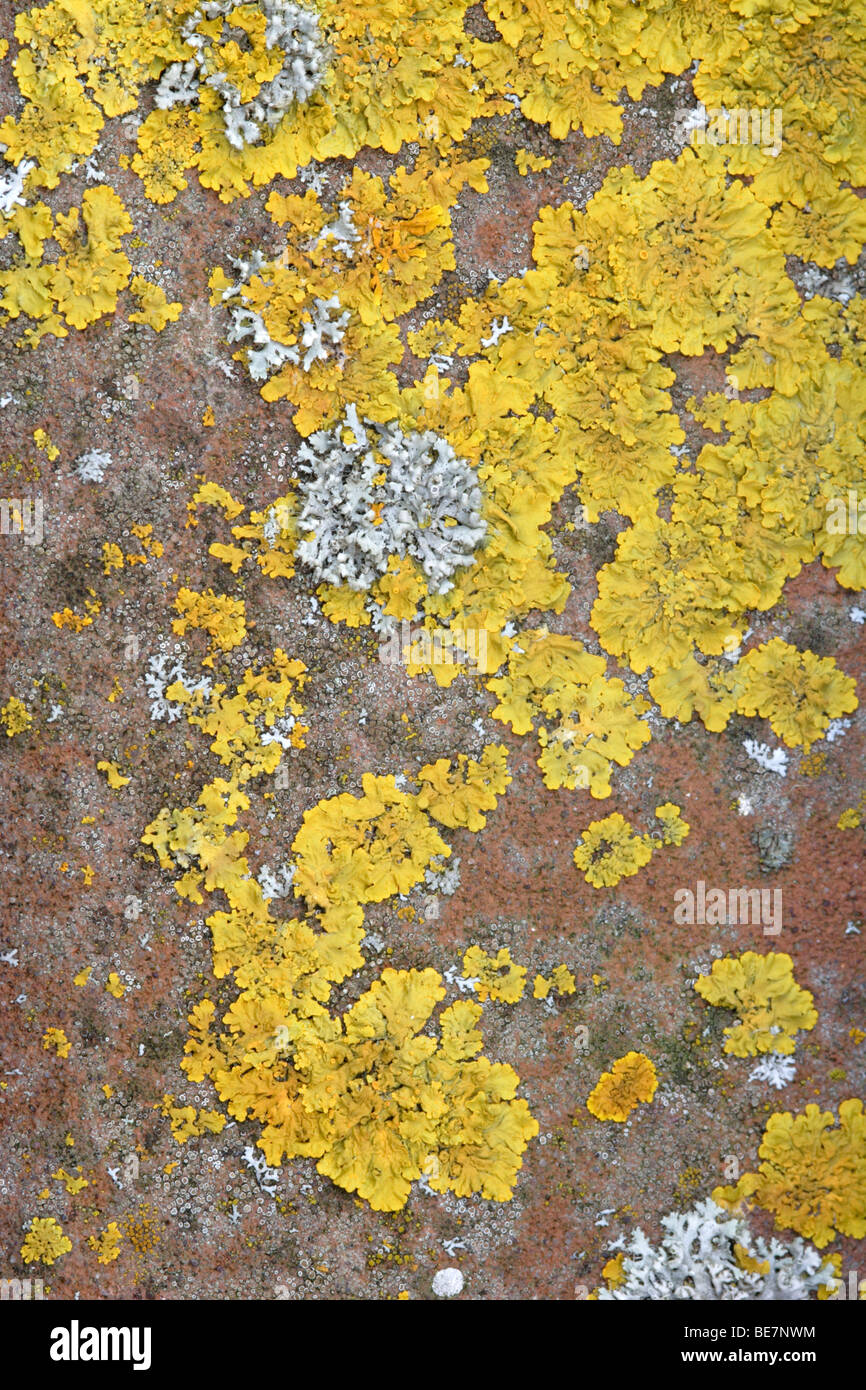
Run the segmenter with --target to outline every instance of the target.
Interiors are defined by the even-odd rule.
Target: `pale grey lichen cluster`
[[[74,471],[82,482],[94,482],[101,483],[104,479],[105,470],[112,464],[111,456],[106,452],[95,449],[90,449],[78,457]]]
[[[778,1090],[782,1089],[794,1079],[796,1072],[795,1062],[791,1056],[771,1053],[761,1059],[749,1074],[749,1081],[763,1082]]]
[[[285,55],[281,70],[271,80],[264,82],[254,100],[243,102],[239,91],[219,68],[214,41],[198,31],[203,21],[212,21],[222,16],[225,21],[235,7],[234,0],[204,0],[183,25],[181,33],[194,54],[186,61],[171,64],[162,76],[154,98],[158,108],[167,109],[196,102],[201,83],[217,91],[222,101],[226,138],[234,148],[241,149],[262,139],[265,129],[273,130],[294,102],[304,103],[321,86],[328,60],[328,50],[315,10],[286,0],[260,0],[260,6],[266,18],[265,41],[267,49],[280,48]],[[224,23],[220,40],[236,37],[231,25]]]
[[[285,898],[291,892],[295,871],[294,865],[279,864],[273,873],[269,864],[263,864],[257,876],[257,881],[262,891],[263,897],[268,900]]]
[[[300,313],[297,325],[297,343],[285,344],[272,339],[261,315],[247,306],[244,288],[252,277],[266,270],[266,263],[262,254],[256,250],[249,259],[231,258],[240,278],[222,292],[221,301],[229,301],[232,323],[227,335],[228,341],[242,343],[246,350],[246,364],[252,380],[261,381],[290,362],[308,372],[316,362],[335,360],[340,368],[345,364],[340,348],[350,316],[349,311],[341,311],[340,299],[336,294],[326,299],[317,296]]]
[[[9,216],[17,206],[25,206],[24,186],[28,175],[36,166],[35,161],[26,159],[19,162],[17,166],[3,166],[0,160],[0,215]],[[7,146],[0,144],[0,153],[5,152]]]
[[[599,1289],[598,1300],[715,1300],[790,1301],[806,1300],[822,1286],[836,1282],[831,1261],[799,1237],[785,1245],[773,1237],[768,1241],[753,1235],[743,1218],[729,1213],[708,1198],[686,1212],[669,1214],[660,1220],[665,1234],[659,1245],[654,1247],[639,1227],[627,1242],[622,1237],[608,1248],[626,1252],[622,1265],[624,1280],[618,1287]],[[764,1270],[743,1268],[751,1259],[760,1262]]]
[[[180,719],[184,712],[182,705],[169,699],[166,691],[177,682],[181,683],[187,691],[193,694],[201,693],[205,700],[209,700],[212,693],[212,681],[206,676],[194,679],[187,674],[182,658],[160,653],[148,659],[148,669],[144,675],[144,684],[151,703],[150,716],[152,720],[172,723]]]
[[[460,869],[460,857],[453,855],[446,861],[443,855],[437,855],[432,858],[425,872],[425,884],[429,889],[445,896],[450,896],[455,894],[461,883]]]
[[[470,565],[487,531],[481,512],[482,494],[472,467],[444,439],[432,431],[406,433],[394,422],[383,424],[359,419],[356,407],[348,405],[343,421],[332,430],[315,432],[298,450],[299,500],[297,561],[312,570],[316,580],[363,591],[388,570],[388,556],[413,557],[433,593],[446,593],[453,585],[453,576],[458,568]]]

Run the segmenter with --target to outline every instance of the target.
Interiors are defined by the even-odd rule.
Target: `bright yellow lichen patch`
[[[7,737],[13,737],[17,734],[24,732],[32,726],[32,717],[24,703],[15,696],[11,696],[5,705],[0,710],[0,720],[5,730]]]
[[[563,963],[553,968],[550,976],[536,975],[533,986],[533,997],[539,999],[546,999],[553,990],[561,994],[574,994],[576,990],[576,983],[575,976]]]
[[[182,308],[181,303],[176,301],[169,303],[165,294],[161,287],[146,280],[140,275],[132,276],[129,287],[131,294],[137,298],[141,306],[139,310],[129,314],[129,321],[147,324],[156,331],[162,331],[168,322],[174,322],[179,318]]]
[[[66,1190],[70,1195],[75,1195],[89,1185],[88,1179],[68,1173],[65,1169],[61,1167],[51,1175],[54,1179],[63,1183]],[[80,1174],[81,1170],[79,1166],[78,1173]]]
[[[680,816],[680,808],[672,803],[665,803],[656,809],[655,816],[661,823],[661,830],[641,836],[634,833],[631,825],[620,813],[614,813],[602,820],[592,822],[583,833],[582,841],[573,852],[574,864],[583,872],[587,882],[597,888],[614,886],[621,878],[634,875],[647,863],[660,845],[679,846],[689,833],[690,827]]]
[[[509,1003],[518,1003],[524,992],[527,969],[514,962],[508,948],[502,947],[494,958],[477,946],[471,946],[463,957],[463,973],[465,977],[477,980],[475,989],[482,1002],[488,998]]]
[[[604,819],[591,823],[584,832],[582,842],[573,852],[574,864],[583,872],[587,882],[597,888],[614,886],[621,878],[635,874],[652,858],[652,848],[648,838],[634,834],[631,826],[620,813],[614,813]]]
[[[624,1122],[640,1102],[651,1103],[658,1084],[655,1068],[651,1060],[643,1054],[632,1051],[615,1061],[610,1072],[604,1072],[587,1100],[587,1109],[599,1120]]]
[[[804,746],[807,751],[813,741],[822,737],[831,721],[857,708],[854,679],[843,674],[832,659],[820,658],[809,652],[800,652],[777,638],[748,653],[737,665],[735,675],[738,691],[737,708],[742,714],[767,716],[775,732],[789,747]]]
[[[52,1027],[47,1029],[42,1038],[42,1045],[45,1050],[54,1050],[59,1057],[65,1058],[69,1055],[71,1048],[71,1043],[68,1039],[63,1029]]]
[[[866,792],[863,792],[855,805],[844,810],[839,817],[836,824],[838,829],[853,829],[858,827],[862,824],[864,813],[866,809]]]
[[[610,796],[610,779],[613,762],[623,767],[630,762],[636,750],[650,741],[650,729],[639,717],[649,709],[649,702],[629,696],[621,680],[605,677],[606,660],[587,652],[579,641],[540,630],[520,633],[520,648],[509,653],[507,676],[489,681],[487,687],[500,697],[492,716],[510,724],[518,735],[531,731],[535,718],[561,716],[552,729],[542,723],[538,736],[543,751],[538,761],[548,787],[588,788],[594,797]]]
[[[480,762],[459,754],[456,773],[451,773],[452,762],[443,758],[421,768],[417,776],[420,788],[417,798],[418,806],[447,828],[465,826],[472,831],[478,831],[486,825],[486,812],[493,809],[511,781],[507,768],[507,749],[501,745],[485,745]]]
[[[228,651],[239,645],[246,637],[245,609],[243,601],[227,595],[217,595],[211,589],[198,593],[183,586],[178,592],[174,605],[181,617],[173,620],[172,628],[179,635],[183,635],[190,627],[204,629],[212,639],[211,654],[203,660],[203,665],[213,666],[215,650]]]
[[[9,269],[0,270],[0,313],[6,321],[24,315],[36,324],[26,329],[22,339],[35,347],[46,333],[65,338],[68,326],[81,329],[116,310],[119,294],[129,283],[131,266],[121,247],[123,236],[132,231],[132,223],[120,198],[110,187],[99,187],[85,190],[80,207],[54,217],[42,201],[33,208],[18,206],[0,227],[3,237],[15,232],[23,251]],[[43,254],[44,242],[50,238],[60,246],[62,254],[56,261],[48,261]]]
[[[174,1099],[173,1095],[165,1095],[159,1105],[160,1113],[170,1121],[172,1135],[179,1144],[185,1144],[190,1137],[197,1137],[207,1133],[219,1134],[225,1126],[227,1118],[219,1112],[201,1109],[197,1112],[195,1106],[177,1106],[173,1104]]]
[[[433,970],[398,972],[388,969],[344,1016],[340,1032],[322,1027],[302,1050],[299,1058],[309,1078],[304,1089],[305,1105],[318,1132],[315,1148],[327,1138],[329,1148],[317,1167],[339,1185],[367,1199],[378,1210],[399,1210],[409,1195],[411,1181],[426,1173],[432,1189],[508,1201],[526,1142],[538,1132],[525,1101],[514,1099],[518,1078],[511,1068],[480,1059],[481,1035],[475,1028],[482,1008],[462,1000],[441,1013],[439,1039],[421,1033],[443,991],[438,974]]]
[[[665,845],[680,845],[689,833],[690,825],[681,818],[681,808],[673,803],[664,803],[656,808],[655,815],[662,825],[662,840]]]
[[[117,1223],[113,1221],[97,1236],[89,1236],[88,1245],[96,1252],[98,1262],[103,1265],[111,1263],[118,1258],[123,1240],[123,1233]]]
[[[399,399],[397,381],[391,369],[403,355],[394,319],[427,297],[446,271],[455,269],[449,210],[466,181],[484,191],[483,161],[436,166],[426,151],[411,174],[401,168],[387,183],[357,168],[326,206],[311,189],[304,196],[271,194],[267,206],[273,220],[286,230],[286,242],[279,256],[237,281],[219,267],[211,274],[212,305],[226,304],[234,317],[233,337],[252,336],[253,344],[235,354],[248,368],[266,400],[288,399],[295,408],[294,422],[305,436],[335,416],[343,404],[356,404],[372,419],[386,419],[395,414]],[[325,339],[318,339],[317,326],[330,323]]]
[[[58,629],[68,628],[76,633],[80,633],[84,628],[93,624],[94,618],[101,610],[101,602],[94,597],[85,600],[85,614],[76,613],[68,607],[59,612],[52,614],[52,621]]]
[[[813,1028],[818,1018],[812,994],[796,985],[793,975],[793,964],[790,955],[771,952],[764,956],[747,951],[740,958],[715,960],[709,976],[700,976],[694,986],[698,993],[711,1004],[736,1010],[740,1018],[740,1023],[726,1028],[724,1051],[740,1058],[768,1052],[787,1054],[794,1053],[796,1032]]]
[[[834,1114],[810,1103],[800,1115],[786,1112],[770,1116],[758,1153],[762,1161],[757,1173],[746,1173],[735,1187],[717,1188],[712,1194],[715,1201],[730,1207],[746,1198],[774,1214],[777,1228],[792,1229],[822,1249],[838,1234],[861,1239],[866,1235],[866,1120],[861,1099],[850,1099],[839,1104],[838,1127]]]
[[[112,789],[121,789],[130,783],[132,779],[128,777],[123,776],[117,763],[106,760],[101,760],[97,762],[97,769],[105,773],[108,784]]]
[[[362,776],[363,796],[358,798],[348,794],[333,798],[304,813],[303,824],[292,846],[299,859],[294,891],[321,909],[340,904],[378,902],[396,893],[404,893],[422,880],[427,867],[434,856],[451,854],[450,848],[439,836],[422,809],[420,798],[397,790],[393,777]]]
[[[65,1236],[59,1223],[53,1217],[43,1218],[34,1217],[31,1221],[21,1249],[21,1256],[26,1264],[38,1261],[47,1265],[53,1265],[55,1260],[72,1249],[72,1242]]]

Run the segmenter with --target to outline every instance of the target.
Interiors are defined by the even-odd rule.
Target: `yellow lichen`
[[[463,959],[463,973],[465,977],[477,980],[475,990],[482,1002],[488,998],[509,1003],[518,1003],[525,989],[526,968],[514,962],[507,947],[500,948],[496,956],[490,956],[477,945],[468,948]]]
[[[793,962],[788,954],[771,952],[763,956],[750,951],[737,958],[715,960],[709,976],[701,975],[695,983],[695,989],[709,1004],[734,1009],[738,1014],[741,1022],[725,1029],[724,1051],[739,1057],[753,1056],[767,1052],[786,1054],[794,1053],[796,1032],[813,1028],[818,1018],[811,993],[797,986],[793,976]]]
[[[656,807],[655,816],[662,824],[662,840],[665,845],[680,845],[689,833],[690,827],[681,817],[681,807],[669,802]]]
[[[105,991],[111,994],[114,998],[119,999],[123,997],[126,987],[122,982],[116,972],[110,972],[107,978],[105,986]]]
[[[398,790],[392,777],[362,775],[363,794],[360,798],[347,794],[333,798],[304,813],[303,823],[292,847],[297,856],[296,895],[303,895],[311,905],[325,908],[332,904],[378,902],[398,892],[404,893],[421,881],[432,858],[451,852],[425,815],[419,798]]]
[[[533,988],[533,997],[539,999],[546,999],[554,989],[561,994],[572,994],[576,992],[576,983],[575,976],[563,963],[553,968],[549,978],[539,974],[535,978]]]
[[[15,696],[11,696],[5,705],[0,710],[0,718],[8,738],[14,737],[16,734],[24,732],[32,726],[33,720],[24,703]]]
[[[103,1265],[111,1263],[118,1258],[123,1240],[123,1233],[117,1223],[112,1221],[98,1236],[94,1235],[88,1238],[88,1245],[96,1252],[98,1262]]]
[[[473,831],[481,830],[486,824],[485,812],[493,809],[511,781],[507,768],[507,750],[503,745],[485,745],[480,762],[459,754],[456,772],[451,773],[452,762],[443,758],[420,769],[417,779],[421,786],[416,800],[419,807],[444,826],[452,828],[462,825]]]
[[[195,1106],[174,1106],[174,1096],[166,1095],[159,1104],[161,1114],[170,1120],[172,1136],[180,1144],[185,1144],[190,1137],[198,1137],[206,1133],[219,1134],[226,1125],[226,1117],[219,1112],[201,1109],[196,1112]]]
[[[89,1185],[88,1180],[82,1177],[71,1174],[61,1167],[50,1176],[56,1180],[61,1181],[64,1185],[67,1192],[71,1195],[75,1195]],[[81,1170],[79,1166],[78,1171],[80,1175]]]
[[[647,838],[635,835],[629,822],[618,812],[603,819],[591,823],[583,833],[582,843],[573,851],[574,864],[582,871],[587,882],[597,888],[614,886],[621,878],[635,874],[652,858],[652,848]]]
[[[64,1058],[70,1054],[71,1044],[62,1028],[50,1027],[45,1032],[42,1039],[42,1045],[45,1050],[54,1050],[59,1057]]]
[[[737,708],[742,714],[767,716],[774,731],[789,747],[804,746],[807,752],[812,742],[822,737],[831,721],[857,708],[854,679],[843,674],[832,659],[818,657],[808,651],[801,653],[780,639],[776,638],[750,652],[738,662],[735,674],[738,691]]]
[[[860,1239],[866,1236],[866,1120],[861,1099],[850,1099],[840,1103],[837,1128],[834,1114],[810,1103],[800,1115],[787,1112],[771,1115],[758,1151],[761,1162],[757,1173],[745,1173],[734,1187],[716,1188],[712,1199],[729,1208],[744,1200],[752,1200],[774,1215],[777,1228],[792,1229],[822,1249],[838,1234]]]
[[[129,321],[145,323],[158,332],[162,331],[168,322],[174,322],[179,318],[182,308],[181,302],[169,303],[165,294],[160,286],[150,283],[140,275],[132,276],[129,287],[130,291],[139,301],[141,308],[129,315]]]
[[[630,697],[621,680],[605,677],[605,660],[586,651],[580,642],[539,629],[520,634],[519,648],[508,655],[508,675],[490,681],[487,687],[500,697],[492,716],[510,724],[518,735],[529,731],[538,715],[561,718],[551,730],[543,723],[537,736],[543,751],[538,761],[548,787],[586,788],[598,799],[610,795],[611,764],[628,765],[636,750],[651,740],[650,730],[640,717],[649,707],[648,702]]]
[[[182,616],[172,621],[172,628],[179,635],[183,635],[190,627],[204,629],[212,639],[211,654],[203,660],[203,665],[213,665],[215,650],[228,651],[242,643],[246,635],[245,610],[243,601],[227,595],[219,595],[210,590],[198,592],[182,586],[175,599],[174,606]]]
[[[72,1243],[64,1234],[62,1228],[54,1217],[44,1218],[34,1217],[31,1221],[21,1249],[21,1256],[26,1264],[38,1261],[47,1265],[53,1265],[56,1260],[72,1249]]]
[[[631,1051],[614,1062],[611,1071],[603,1073],[587,1101],[587,1108],[598,1120],[624,1122],[640,1102],[652,1102],[658,1083],[655,1068],[651,1060],[643,1054]]]
[[[121,789],[130,783],[132,778],[123,776],[117,763],[107,760],[101,760],[97,762],[97,769],[105,773],[108,784],[112,789]]]

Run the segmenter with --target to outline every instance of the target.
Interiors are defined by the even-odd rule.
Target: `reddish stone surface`
[[[743,752],[743,737],[769,738],[765,723],[734,718],[724,735],[652,718],[653,742],[615,775],[609,800],[544,788],[535,745],[488,718],[494,699],[461,677],[448,691],[377,662],[374,640],[319,621],[307,626],[304,582],[273,583],[254,573],[236,582],[206,549],[224,531],[209,514],[188,530],[186,504],[202,472],[260,506],[289,474],[296,439],[285,404],[266,406],[239,367],[229,380],[213,362],[230,362],[223,319],[207,305],[206,272],[244,245],[268,244],[267,189],[227,208],[195,184],[169,209],[147,203],[132,173],[117,182],[143,242],[134,265],[186,306],[179,322],[158,336],[118,314],[113,321],[19,353],[14,325],[0,331],[10,405],[0,415],[5,491],[44,496],[45,543],[32,551],[10,536],[2,544],[2,699],[16,692],[35,713],[32,731],[0,742],[4,900],[0,949],[17,951],[17,965],[0,964],[2,1272],[22,1275],[22,1232],[33,1216],[55,1215],[74,1248],[43,1275],[53,1297],[234,1298],[429,1298],[436,1269],[458,1264],[470,1298],[574,1298],[599,1284],[608,1241],[638,1223],[657,1238],[660,1215],[710,1193],[730,1157],[750,1169],[769,1113],[864,1094],[866,1045],[850,1035],[865,1026],[862,830],[839,832],[835,821],[866,789],[862,709],[843,738],[815,746],[826,761],[811,777],[794,751],[785,780],[760,770]],[[227,1005],[231,987],[213,982],[203,914],[177,899],[168,877],[141,857],[140,833],[161,807],[192,801],[219,765],[186,725],[151,724],[142,672],[169,628],[177,582],[242,594],[255,625],[246,644],[216,666],[229,682],[280,644],[314,673],[305,695],[308,748],[290,753],[291,787],[266,802],[258,791],[245,818],[256,866],[286,857],[305,808],[344,789],[359,793],[361,772],[387,773],[504,741],[513,782],[481,833],[449,833],[463,883],[434,921],[399,919],[395,901],[369,909],[365,925],[386,943],[336,997],[342,1007],[369,986],[385,962],[397,968],[458,968],[468,945],[507,946],[530,975],[520,1004],[487,1003],[483,1021],[486,1055],[516,1067],[541,1133],[529,1146],[510,1204],[414,1194],[401,1214],[376,1214],[298,1160],[284,1167],[275,1199],[261,1190],[241,1157],[258,1133],[249,1123],[178,1146],[156,1107],[164,1094],[209,1108],[214,1092],[188,1083],[179,1067],[190,1006],[206,993]],[[585,202],[613,161],[643,168],[666,151],[659,125],[630,107],[622,146],[573,138],[559,145],[517,117],[496,121],[490,195],[465,192],[455,215],[458,297],[529,263],[532,222],[540,206],[567,196]],[[752,1062],[721,1053],[727,1012],[707,1007],[690,986],[719,953],[788,950],[798,982],[813,992],[820,1021],[797,1045],[797,1079],[781,1094],[747,1081]],[[753,619],[756,639],[774,635],[836,658],[864,695],[864,628],[848,620],[853,598],[818,564],[788,583],[780,606]],[[590,821],[618,809],[643,833],[664,800],[680,804],[692,833],[614,889],[593,890],[572,865],[574,843]],[[675,926],[672,894],[697,882],[781,888],[785,921],[779,938],[748,926]],[[599,647],[589,624],[596,575],[622,523],[607,515],[594,537],[564,529],[577,504],[567,491],[549,529],[574,592],[554,626]],[[600,1073],[630,1048],[647,1052],[659,1070],[659,1093],[624,1125],[594,1121],[584,1104]],[[134,522],[151,522],[165,556],[106,578],[99,559],[103,541],[122,542]],[[578,992],[548,1008],[530,997],[533,975],[562,961],[577,974]],[[720,365],[676,358],[678,410],[692,393],[721,386]],[[764,875],[753,834],[768,825],[793,835],[792,862]],[[50,614],[67,606],[79,611],[92,587],[103,608],[81,634],[55,628]],[[82,485],[70,472],[77,455],[92,447],[112,454],[103,485]],[[114,1220],[127,1232],[119,1259],[101,1267],[86,1240]],[[509,159],[520,146],[555,157],[551,169],[518,180]],[[98,758],[118,759],[132,784],[115,793],[95,767]],[[65,1060],[40,1046],[47,1027],[63,1027],[73,1047]],[[50,1174],[79,1167],[90,1185],[73,1197]],[[33,445],[33,430],[44,427],[61,454],[53,464]],[[109,970],[129,984],[119,1001],[103,990]],[[853,1242],[837,1241],[846,1268],[856,1264]],[[364,165],[383,173],[395,162],[377,154]],[[72,976],[90,964],[92,981],[79,989]],[[752,815],[737,814],[738,796],[752,799]],[[130,372],[139,383],[136,400],[124,393]],[[200,423],[209,404],[216,427]]]

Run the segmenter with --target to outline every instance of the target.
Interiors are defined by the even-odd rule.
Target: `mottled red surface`
[[[210,512],[187,530],[186,503],[201,472],[257,505],[276,494],[297,441],[286,404],[265,405],[239,366],[228,380],[213,360],[231,361],[222,317],[207,306],[206,271],[246,245],[268,244],[267,189],[227,208],[195,184],[169,209],[148,204],[131,172],[115,180],[142,240],[133,268],[160,281],[185,312],[161,334],[116,318],[31,352],[14,350],[15,327],[2,329],[3,389],[16,398],[0,415],[5,491],[44,496],[45,542],[34,550],[2,537],[2,701],[14,692],[35,712],[32,731],[0,742],[4,900],[0,949],[18,948],[18,966],[0,964],[3,1274],[22,1274],[22,1230],[36,1214],[58,1217],[74,1249],[43,1275],[54,1297],[156,1297],[430,1297],[434,1272],[458,1264],[470,1298],[572,1298],[599,1284],[607,1241],[638,1222],[656,1238],[660,1215],[710,1193],[730,1156],[752,1168],[768,1113],[864,1094],[865,1047],[849,1031],[866,1027],[863,950],[861,907],[863,830],[837,831],[837,817],[865,790],[863,712],[839,741],[815,745],[827,761],[809,777],[793,752],[786,779],[761,771],[742,749],[744,736],[767,740],[767,725],[735,717],[724,735],[651,717],[653,742],[615,775],[609,800],[544,788],[533,738],[520,739],[488,717],[494,698],[461,678],[448,691],[377,662],[374,639],[317,620],[307,627],[305,583],[265,581],[256,571],[236,581],[206,550],[225,531]],[[458,968],[467,945],[508,946],[530,975],[520,1004],[487,1003],[482,1024],[487,1056],[514,1064],[541,1131],[529,1147],[510,1204],[414,1194],[402,1214],[378,1215],[298,1160],[284,1168],[275,1205],[240,1159],[258,1131],[246,1124],[178,1146],[155,1106],[165,1093],[208,1107],[214,1092],[188,1084],[179,1067],[190,1005],[205,994],[229,1003],[231,987],[214,983],[202,913],[177,900],[168,876],[141,857],[140,834],[162,806],[190,802],[219,765],[186,725],[151,724],[142,673],[170,626],[170,603],[179,582],[242,594],[255,625],[245,646],[216,667],[229,681],[280,644],[314,673],[304,694],[309,746],[289,755],[291,787],[267,802],[257,790],[247,816],[254,867],[286,857],[305,808],[342,790],[360,791],[361,772],[394,772],[502,740],[514,780],[481,833],[448,833],[463,879],[434,922],[398,918],[396,900],[368,910],[366,925],[387,943],[335,998],[353,1000],[387,963],[397,968]],[[665,151],[658,124],[629,108],[622,146],[573,138],[559,145],[517,117],[493,122],[491,194],[464,192],[454,218],[458,270],[441,294],[466,295],[529,264],[532,220],[545,202],[590,196],[612,161],[644,167]],[[746,1081],[753,1062],[723,1056],[721,1032],[731,1015],[703,1004],[690,984],[722,952],[770,948],[791,953],[798,982],[814,993],[820,1021],[797,1045],[798,1077],[782,1094]],[[864,696],[864,633],[846,616],[853,600],[819,564],[788,583],[781,605],[753,620],[756,639],[774,635],[836,658]],[[593,890],[575,870],[571,850],[589,822],[618,809],[643,833],[661,801],[679,803],[692,833],[614,889]],[[703,878],[710,885],[780,887],[785,905],[783,934],[767,940],[757,927],[675,926],[672,893]],[[577,504],[567,491],[549,528],[574,592],[554,626],[599,647],[588,623],[598,571],[622,522],[607,515],[593,534],[564,529]],[[629,1049],[645,1050],[659,1069],[659,1093],[624,1125],[594,1121],[584,1104],[601,1071]],[[103,541],[122,541],[134,522],[151,522],[165,556],[106,578],[99,557]],[[578,992],[548,1008],[530,996],[533,975],[562,961],[577,974]],[[693,393],[721,385],[720,363],[675,358],[677,408]],[[767,824],[793,832],[791,864],[763,875],[753,833]],[[115,1263],[100,1267],[86,1239],[113,1220],[131,1231]],[[105,448],[113,458],[103,485],[80,484],[70,468],[86,448]],[[53,611],[80,607],[92,587],[103,608],[79,635],[51,624]],[[519,180],[510,159],[520,146],[556,157],[552,168]],[[66,1060],[41,1048],[45,1028],[63,1027],[73,1046]],[[117,759],[133,783],[113,793],[94,764]],[[80,1165],[89,1186],[73,1197],[50,1174]],[[33,445],[33,430],[44,427],[61,454],[53,464]],[[102,988],[111,969],[130,983],[119,1001]],[[382,173],[396,162],[378,154],[361,162]],[[852,1242],[838,1241],[845,1268],[855,1261]],[[140,382],[137,400],[123,394],[129,372]],[[93,979],[80,989],[71,980],[87,964]],[[753,815],[737,814],[739,795],[753,799]],[[217,424],[200,424],[209,404]]]

